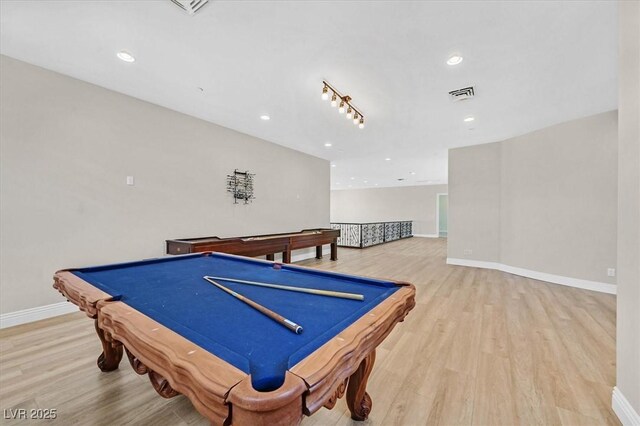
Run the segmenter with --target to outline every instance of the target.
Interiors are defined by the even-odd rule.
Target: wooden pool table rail
[[[248,376],[243,372],[152,319],[121,302],[104,301],[99,303],[100,307],[98,324],[113,345],[124,345],[131,365],[138,374],[147,374],[155,390],[163,397],[169,398],[181,393],[189,399],[197,410],[215,424],[223,424],[229,416],[229,407],[225,402],[226,396],[230,389]]]
[[[214,237],[207,237],[166,240],[167,254],[177,255],[191,253],[212,251],[245,256],[267,256],[267,260],[274,260],[275,253],[282,253],[283,263],[291,263],[291,251],[305,248],[316,247],[316,258],[322,258],[322,245],[330,244],[331,250],[331,260],[337,260],[337,241],[340,236],[340,230],[324,228],[302,230],[302,232],[224,238]]]
[[[375,350],[384,340],[393,329],[397,323],[401,322],[415,305],[415,287],[411,284],[398,282],[402,287],[390,297],[315,351],[312,357],[307,357],[292,368],[291,372],[303,378],[309,387],[309,393],[306,398],[305,414],[311,415],[324,405],[345,378],[349,378],[349,386],[347,390],[347,403],[353,402],[354,406],[349,406],[353,419],[362,420],[367,418],[371,404],[369,399],[369,407],[366,412],[358,411],[365,398],[369,398],[365,391],[366,383],[375,359]],[[349,392],[353,393],[353,398],[349,398]]]
[[[251,386],[251,376],[120,301],[115,301],[108,295],[68,271],[58,271],[54,277],[54,287],[96,321],[96,330],[104,349],[97,362],[102,371],[110,371],[118,368],[124,348],[130,363],[138,374],[148,374],[151,384],[160,395],[167,398],[181,393],[188,397],[196,409],[214,424],[280,425],[299,424],[304,415],[311,415],[323,406],[331,409],[337,400],[346,393],[348,406],[355,420],[365,420],[371,409],[371,399],[366,392],[366,384],[375,359],[375,349],[415,305],[415,287],[407,283],[399,283],[402,287],[391,296],[286,372],[284,384],[272,392],[258,392]]]

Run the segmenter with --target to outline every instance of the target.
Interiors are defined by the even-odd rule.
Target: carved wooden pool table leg
[[[334,393],[324,405],[325,408],[329,409],[333,409],[333,408],[336,404],[338,399],[343,397],[344,394],[346,390],[348,381],[348,378],[341,383],[340,384]]]
[[[98,357],[97,364],[101,371],[106,372],[118,369],[118,367],[123,355],[122,345],[118,342],[108,339],[104,332],[98,325],[98,319],[96,318],[94,323],[97,334],[101,342],[103,350],[102,354]]]
[[[349,379],[346,397],[346,401],[351,414],[352,419],[361,421],[367,419],[372,407],[372,399],[366,391],[367,382],[375,361],[375,349],[370,354],[365,357],[359,366],[357,370],[353,373]]]
[[[179,392],[173,389],[167,379],[158,373],[149,368],[140,360],[126,348],[125,350],[130,363],[135,372],[140,375],[148,374],[149,379],[153,387],[159,395],[165,398],[171,398],[179,395]]]

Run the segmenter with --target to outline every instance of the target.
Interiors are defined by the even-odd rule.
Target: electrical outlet
[[[463,251],[464,255],[471,255],[473,251],[470,249],[466,249]]]
[[[615,268],[608,268],[607,271],[607,275],[610,277],[615,277],[616,272]]]
[[[126,179],[126,184],[132,186],[134,185],[134,176],[127,176]]]

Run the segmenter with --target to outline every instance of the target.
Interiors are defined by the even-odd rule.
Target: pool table
[[[189,398],[197,410],[214,424],[296,424],[322,407],[331,408],[344,393],[353,419],[365,420],[373,405],[365,387],[375,360],[375,349],[415,305],[415,287],[407,283],[353,276],[226,254],[208,252],[110,265],[58,271],[54,276],[54,287],[95,321],[95,326],[103,351],[97,362],[103,372],[117,369],[124,352],[137,374],[147,374],[155,390],[166,398],[181,394]],[[305,332],[297,334],[204,280],[207,275],[260,282],[362,294],[365,300],[352,300],[259,287],[218,280],[223,285],[303,326]]]

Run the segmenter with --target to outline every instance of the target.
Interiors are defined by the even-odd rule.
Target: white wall
[[[165,239],[211,235],[228,236],[292,231],[329,225],[329,165],[326,161],[22,62],[3,56],[0,60],[0,85],[1,219],[0,312],[4,313],[63,301],[61,297],[51,286],[53,274],[57,269],[154,257],[164,255]],[[249,205],[235,205],[226,190],[225,176],[236,168],[256,173],[256,199]],[[126,175],[135,175],[135,186],[125,186]]]
[[[617,111],[612,111],[577,120],[574,120],[501,142],[451,150],[449,157],[450,224],[448,254],[449,258],[487,261],[538,272],[614,285],[616,278],[607,276],[607,269],[616,267],[617,185]]]
[[[331,222],[375,222],[405,220],[413,220],[413,234],[420,234],[437,236],[436,219],[436,197],[438,193],[447,193],[447,185],[425,185],[401,187],[357,189],[351,190],[331,190]]]
[[[623,1],[618,3],[619,9],[619,157],[618,178],[618,281],[617,304],[617,387],[636,413],[636,421],[640,421],[640,76],[640,2],[627,2]]]

